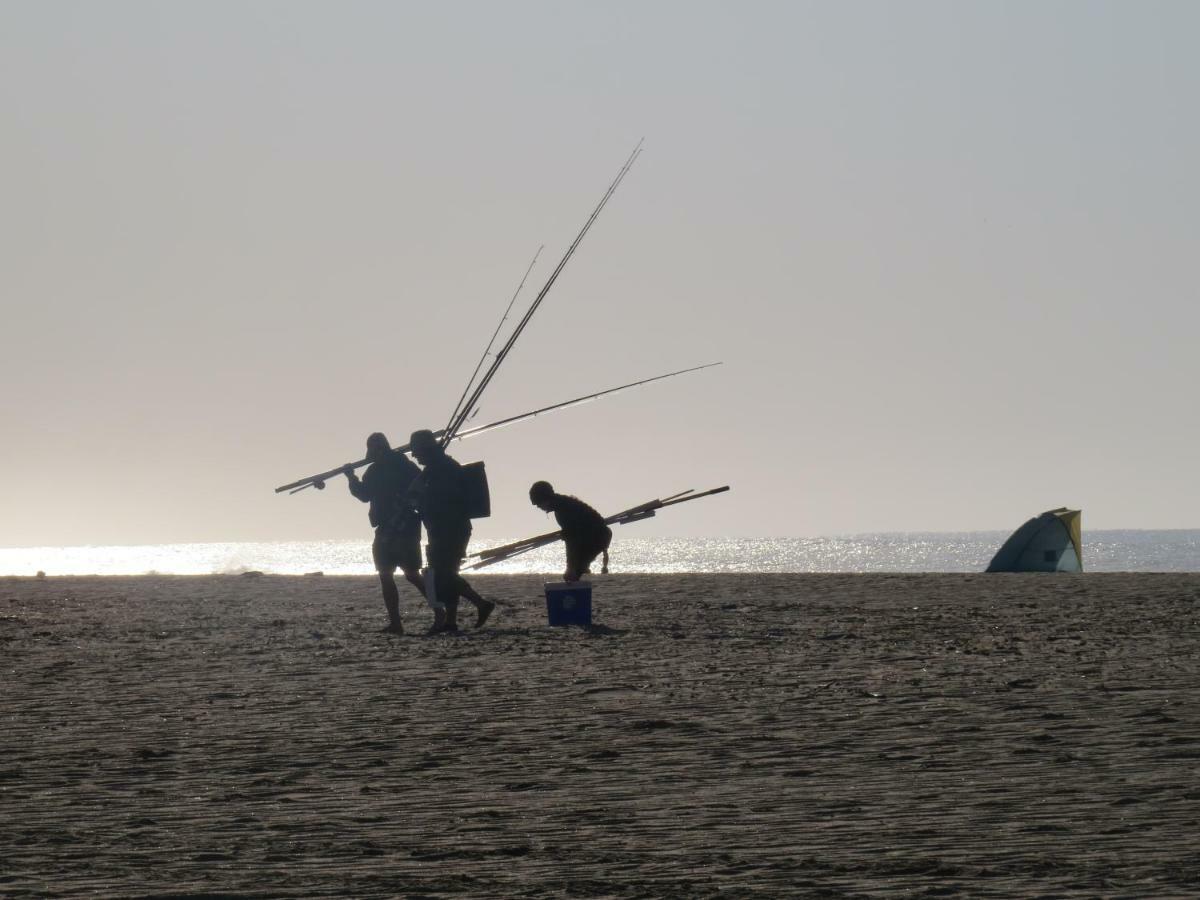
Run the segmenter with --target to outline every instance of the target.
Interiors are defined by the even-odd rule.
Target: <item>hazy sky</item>
[[[525,299],[531,299],[638,138],[647,148],[484,397],[481,422],[663,371],[720,359],[726,365],[455,445],[459,460],[486,459],[496,512],[475,533],[515,537],[548,527],[525,493],[541,477],[609,512],[658,495],[731,483],[734,490],[637,526],[638,534],[740,536],[1011,528],[1047,507],[1082,506],[1086,528],[1200,527],[1197,273],[1200,242],[1200,4],[1140,2],[477,2],[0,2],[0,300],[3,310],[0,546],[368,537],[365,510],[335,481],[326,492],[276,497],[273,486],[362,456],[366,434],[442,426],[533,251],[547,244]]]

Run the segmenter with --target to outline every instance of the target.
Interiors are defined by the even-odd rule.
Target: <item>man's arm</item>
[[[346,476],[349,490],[352,495],[363,502],[369,502],[371,498],[369,490],[366,484],[360,480],[354,471],[352,464],[347,464],[343,469]]]

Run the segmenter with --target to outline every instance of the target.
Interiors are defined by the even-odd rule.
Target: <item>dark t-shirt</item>
[[[460,464],[447,454],[432,461],[422,471],[417,495],[418,509],[432,543],[471,533],[471,526],[467,501],[463,488]]]
[[[562,530],[564,541],[571,543],[600,544],[611,535],[611,531],[599,513],[587,504],[575,497],[567,495],[556,495],[554,510],[556,520]]]
[[[394,524],[402,507],[402,502],[414,480],[422,471],[404,453],[394,451],[388,458],[372,464],[368,467],[361,480],[352,478],[348,481],[350,492],[361,501],[370,503],[369,518],[372,525],[376,527]]]

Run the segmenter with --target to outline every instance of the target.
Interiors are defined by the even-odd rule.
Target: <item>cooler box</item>
[[[592,608],[591,604],[592,586],[590,582],[545,583],[545,590],[549,625],[554,626],[577,625],[590,626],[592,622]]]

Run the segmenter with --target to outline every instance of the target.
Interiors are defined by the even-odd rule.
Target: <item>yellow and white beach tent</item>
[[[1081,511],[1063,508],[1048,511],[1026,522],[1011,535],[994,556],[986,571],[991,572],[1082,572],[1081,527]]]

